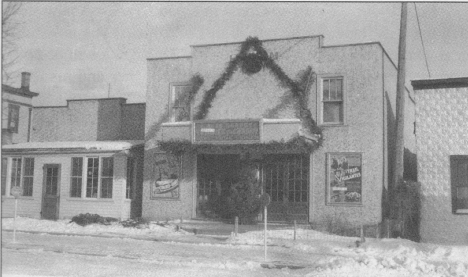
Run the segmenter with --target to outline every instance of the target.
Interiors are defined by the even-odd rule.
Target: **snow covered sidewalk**
[[[203,260],[202,265],[206,267],[210,264],[230,264],[233,270],[247,266],[252,270],[262,272],[261,265],[271,265],[271,268],[279,268],[278,265],[297,265],[296,270],[289,272],[301,276],[446,276],[468,277],[468,246],[451,246],[417,243],[401,239],[368,239],[359,248],[356,244],[357,238],[344,237],[321,233],[313,230],[298,229],[294,241],[293,230],[268,230],[268,260],[264,262],[263,251],[263,231],[253,231],[232,236],[223,241],[196,235],[178,228],[181,222],[149,223],[139,228],[125,227],[119,224],[80,226],[67,220],[51,221],[22,218],[18,218],[16,222],[17,230],[33,232],[60,233],[67,236],[56,236],[20,233],[20,244],[11,244],[11,231],[3,239],[3,247],[9,251],[47,251],[53,253],[63,253],[104,257],[111,256],[115,258],[159,261],[163,261],[166,265],[171,265],[170,261],[166,261],[166,256],[171,253],[177,257],[181,264],[192,265],[191,261],[196,260],[198,265],[201,256]],[[13,219],[2,219],[3,229],[13,229]],[[153,244],[165,251],[156,251]],[[175,254],[175,249],[179,249],[180,253]]]

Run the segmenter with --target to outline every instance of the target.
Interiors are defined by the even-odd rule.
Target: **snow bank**
[[[154,236],[158,237],[165,236],[173,236],[190,235],[192,234],[182,230],[177,230],[177,226],[174,224],[167,224],[163,226],[159,225],[155,222],[151,222],[146,225],[140,225],[139,228],[124,227],[117,222],[115,222],[110,225],[91,224],[83,227],[69,220],[59,220],[55,221],[18,217],[16,220],[16,229],[21,231],[31,231],[52,232],[76,234],[115,235],[142,236]],[[2,229],[13,229],[13,218],[2,219]]]
[[[356,242],[360,240],[359,238],[345,237],[322,233],[312,230],[297,229],[296,240],[293,240],[294,236],[293,230],[268,230],[267,235],[268,244],[289,248],[293,250],[311,254],[322,254],[326,257],[316,263],[316,270],[325,273],[336,273],[337,270],[342,271],[346,269],[350,272],[361,271],[366,268],[370,271],[390,270],[394,276],[404,275],[425,276],[459,276],[468,277],[468,246],[452,246],[418,243],[403,239],[368,239],[358,247]],[[263,231],[255,231],[231,236],[230,243],[260,245],[264,243]]]

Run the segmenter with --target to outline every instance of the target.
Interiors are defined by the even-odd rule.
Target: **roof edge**
[[[320,37],[324,38],[324,36],[322,35],[311,35],[307,36],[303,36],[291,37],[284,38],[266,39],[261,39],[260,41],[264,42],[275,41],[287,40],[298,39],[311,38]],[[245,41],[239,41],[235,42],[230,42],[220,43],[202,44],[190,45],[190,47],[201,47],[218,46],[223,45],[240,44],[244,42]]]
[[[23,96],[31,98],[39,95],[39,93],[34,92],[27,90],[19,88],[15,88],[11,86],[4,84],[2,84],[2,90],[4,90],[12,94]]]
[[[468,87],[468,77],[457,77],[459,78],[454,78],[434,79],[412,80],[411,83],[413,87],[413,89],[418,90],[428,89],[449,88],[453,88]]]
[[[173,59],[177,59],[192,58],[192,56],[170,56],[168,57],[159,57],[151,58],[147,58],[148,62],[150,60],[156,60]]]

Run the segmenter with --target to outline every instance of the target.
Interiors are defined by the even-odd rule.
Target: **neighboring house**
[[[68,100],[65,107],[34,107],[30,142],[2,146],[2,217],[10,217],[14,213],[14,199],[11,195],[11,187],[18,186],[22,188],[23,194],[18,201],[18,215],[23,216],[50,219],[69,218],[82,213],[94,213],[99,215],[126,219],[141,216],[141,188],[142,184],[145,104],[126,104],[126,98],[107,98],[103,99],[90,99]]]
[[[229,186],[237,181],[243,163],[254,163],[256,170],[257,178],[271,198],[267,219],[274,221],[287,221],[296,220],[321,224],[340,221],[355,225],[380,223],[383,215],[382,204],[392,171],[395,112],[397,69],[379,42],[330,46],[323,46],[323,35],[261,41],[262,49],[253,48],[245,42],[192,46],[191,56],[148,59],[148,80],[146,120],[145,172],[143,190],[143,217],[153,219],[205,217],[205,206],[213,195],[229,190]],[[308,109],[322,131],[323,145],[311,153],[292,147],[289,151],[286,146],[279,151],[261,145],[285,145],[300,136],[313,145],[318,136],[305,131],[304,109]],[[414,157],[414,100],[411,92],[407,91],[405,136],[407,157]],[[195,151],[186,151],[182,156],[163,152],[158,142],[189,142]],[[296,81],[305,93],[304,97],[308,102],[298,100],[293,92],[298,88],[287,79]],[[247,51],[251,58],[240,63],[239,51]],[[199,89],[196,80],[204,79]],[[415,176],[414,173],[405,172],[405,176]],[[314,73],[307,73],[309,66]]]
[[[447,243],[456,244],[468,244],[468,77],[459,78],[420,80],[411,81],[416,95],[416,134],[418,161],[418,179],[421,184],[422,202],[420,235],[423,242]]]
[[[21,88],[15,88],[8,85],[2,84],[2,145],[23,142],[28,142],[30,139],[31,122],[32,118],[31,114],[32,110],[32,98],[39,95],[38,93],[30,91],[30,73],[26,72],[22,72]]]

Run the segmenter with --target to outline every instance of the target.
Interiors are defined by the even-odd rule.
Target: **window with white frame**
[[[113,178],[113,158],[109,157],[105,158],[102,158],[101,176],[100,181],[101,179],[100,186],[100,194],[101,198],[112,198]]]
[[[10,195],[10,188],[17,186],[22,187],[23,191],[22,196],[33,196],[34,165],[34,158],[28,157],[14,157],[10,158],[2,158],[2,174],[1,178],[2,186],[1,195]],[[8,171],[11,175],[7,176]]]
[[[75,198],[112,198],[113,192],[113,170],[114,166],[112,157],[72,157],[70,191],[70,197]]]
[[[22,179],[23,179],[23,196],[32,196],[33,190],[34,167],[34,158],[24,158],[24,167]]]
[[[8,128],[11,132],[16,133],[18,133],[19,118],[20,106],[12,104],[9,104],[8,107]]]
[[[80,198],[82,195],[82,191],[83,169],[83,158],[79,157],[73,157],[72,160],[72,170],[71,174],[70,193],[70,197],[76,197]]]
[[[87,158],[87,168],[86,189],[86,197],[89,198],[98,198],[98,194],[99,172],[99,158],[97,157],[93,157],[91,158]]]
[[[452,213],[461,213],[468,214],[468,155],[454,155],[450,156],[451,178],[452,205]]]
[[[327,77],[322,79],[321,86],[321,124],[344,124],[344,94],[343,77]]]
[[[171,84],[170,105],[170,122],[190,121],[190,96],[192,87],[187,84]]]
[[[6,187],[7,175],[7,171],[8,159],[6,158],[2,158],[1,171],[1,195],[5,195],[6,193]]]

